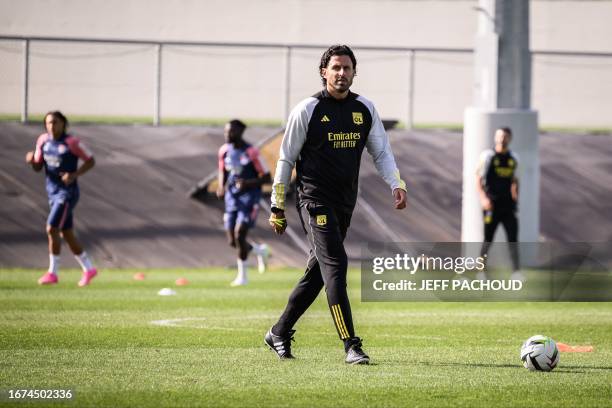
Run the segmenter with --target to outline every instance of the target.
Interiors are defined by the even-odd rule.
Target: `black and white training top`
[[[489,199],[494,202],[494,208],[514,208],[515,204],[512,198],[511,189],[512,183],[517,179],[518,159],[515,153],[509,151],[502,153],[498,153],[491,149],[481,152],[477,173],[481,178],[482,186]]]
[[[349,92],[346,98],[339,100],[332,97],[326,89],[311,97],[304,99],[291,112],[282,142],[273,185],[272,200],[272,209],[285,210],[285,188],[289,184],[292,170],[296,164],[298,200],[299,204],[311,202],[326,205],[345,212],[352,212],[357,198],[360,161],[364,146],[368,150],[380,175],[393,190],[397,188],[406,189],[405,183],[401,180],[384,127],[372,102],[362,96]]]

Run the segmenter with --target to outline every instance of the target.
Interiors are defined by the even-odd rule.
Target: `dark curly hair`
[[[353,64],[353,69],[356,70],[357,62],[353,52],[347,45],[341,45],[337,44],[329,47],[323,54],[320,61],[319,70],[320,76],[322,69],[327,67],[332,56],[336,56],[347,55],[351,60]],[[321,76],[323,85],[326,86],[326,79]]]

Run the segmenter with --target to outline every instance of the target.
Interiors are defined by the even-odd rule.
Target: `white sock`
[[[261,244],[253,244],[253,252],[258,256],[265,256],[269,255],[269,248],[267,244],[263,243]]]
[[[59,255],[49,254],[49,267],[48,271],[56,276],[59,270],[60,258],[60,256]]]
[[[259,244],[252,243],[253,253],[256,255],[262,255],[263,253],[263,246]]]
[[[240,259],[237,259],[238,273],[238,274],[236,278],[238,280],[246,280],[247,278],[247,262]]]
[[[85,251],[84,251],[79,255],[75,255],[74,254],[75,258],[82,268],[83,271],[85,272],[90,270],[94,268],[90,259]]]

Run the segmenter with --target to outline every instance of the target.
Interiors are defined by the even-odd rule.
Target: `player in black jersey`
[[[495,146],[493,150],[488,149],[481,154],[479,166],[476,174],[477,188],[483,210],[484,232],[484,240],[481,251],[481,256],[487,254],[490,245],[493,240],[496,229],[500,222],[504,226],[509,244],[513,270],[512,279],[525,280],[519,269],[519,258],[517,245],[518,237],[518,221],[516,216],[518,197],[518,181],[517,174],[518,160],[515,154],[510,151],[509,147],[512,137],[511,128],[505,127],[495,130]],[[484,272],[479,275],[479,279],[486,279]]]
[[[297,173],[297,204],[302,224],[308,237],[311,248],[305,273],[289,297],[288,303],[279,320],[266,334],[264,342],[282,358],[293,358],[290,347],[295,324],[316,298],[324,286],[329,306],[338,335],[344,344],[347,364],[369,364],[369,357],[363,352],[360,338],[355,336],[350,305],[347,293],[347,256],[343,245],[357,197],[360,162],[364,147],[370,153],[378,171],[390,187],[396,210],[406,207],[406,187],[399,174],[384,127],[372,102],[350,90],[356,71],[356,60],[351,49],[344,45],[335,45],[326,50],[321,59],[319,70],[324,90],[299,103],[290,114],[281,147],[274,180],[270,223],[277,234],[282,234],[287,226],[285,215],[285,193],[294,165]]]

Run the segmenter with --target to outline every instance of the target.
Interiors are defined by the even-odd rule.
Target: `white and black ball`
[[[559,361],[559,352],[555,341],[549,337],[541,335],[536,335],[531,337],[522,344],[520,356],[523,363],[524,367],[532,371],[551,371],[556,367]]]

